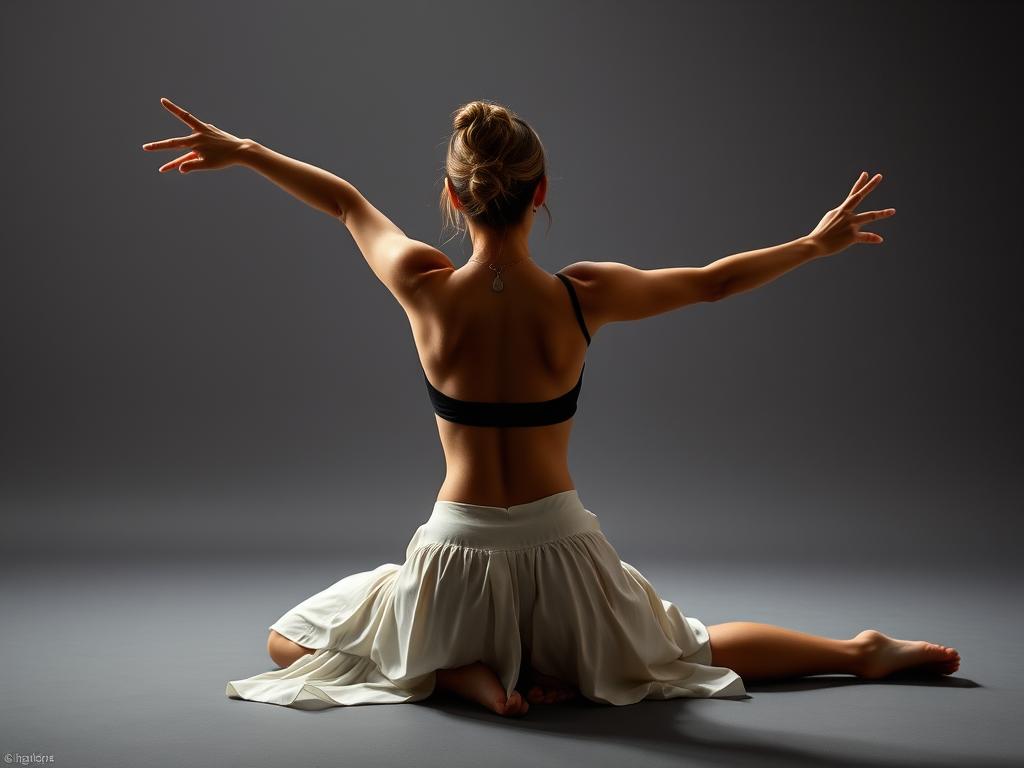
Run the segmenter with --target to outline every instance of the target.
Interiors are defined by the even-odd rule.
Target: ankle
[[[853,673],[858,676],[864,676],[866,669],[876,656],[881,644],[882,634],[876,630],[864,630],[847,641],[851,649],[852,667]]]

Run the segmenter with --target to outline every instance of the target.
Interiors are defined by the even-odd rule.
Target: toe
[[[942,646],[932,643],[927,642],[923,644],[924,650],[928,653],[930,657],[940,657],[944,659],[946,656],[946,651]]]
[[[520,714],[524,711],[522,707],[524,702],[518,691],[513,691],[506,701],[500,705],[502,714]]]

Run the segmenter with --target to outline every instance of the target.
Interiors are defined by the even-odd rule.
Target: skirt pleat
[[[524,665],[575,684],[585,698],[619,706],[649,699],[746,696],[742,679],[731,669],[712,665],[707,626],[661,596],[637,568],[622,560],[604,535],[595,514],[585,509],[575,489],[507,508],[439,500],[408,543],[404,564],[384,563],[373,570],[349,575],[293,607],[268,627],[313,651],[284,668],[229,682],[225,693],[232,698],[306,709],[365,704],[410,702],[427,698],[435,691],[436,671],[481,661],[493,669],[510,695]]]

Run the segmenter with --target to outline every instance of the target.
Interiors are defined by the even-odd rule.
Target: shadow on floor
[[[900,672],[881,680],[868,680],[846,675],[829,675],[811,676],[790,680],[766,682],[752,682],[744,685],[749,693],[793,692],[854,686],[873,685],[909,685],[946,688],[977,688],[982,686],[972,680],[950,676],[937,677],[910,672]]]
[[[495,715],[444,690],[426,700],[413,703],[456,717],[475,721],[479,724],[549,734],[595,742],[604,741],[678,759],[731,766],[877,766],[881,768],[905,768],[913,764],[936,768],[962,766],[962,758],[936,752],[902,750],[883,758],[866,754],[863,738],[803,737],[725,725],[700,713],[709,700],[688,699],[650,700],[617,707],[581,699],[554,705],[533,705],[524,717],[508,718]],[[745,686],[752,693],[804,691],[860,685],[915,685],[952,688],[982,687],[971,680],[949,676],[941,678],[908,675],[881,680],[865,680],[851,676],[825,675]],[[731,697],[714,701],[747,703],[751,697]],[[1014,765],[1009,761],[984,762],[994,767]]]

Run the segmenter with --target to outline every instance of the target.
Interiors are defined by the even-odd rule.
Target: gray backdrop
[[[0,3],[4,208],[0,256],[0,745],[5,757],[52,756],[57,766],[436,766],[518,765],[947,768],[1020,765],[1022,701],[1019,523],[1022,505],[1020,332],[1019,3],[573,2],[57,2]],[[865,628],[957,647],[964,667],[940,679],[868,681],[842,674],[747,686],[750,699],[537,706],[515,721],[443,694],[409,707],[353,707],[316,714],[228,700],[224,683],[268,670],[267,625],[297,603],[349,574],[402,560],[410,535],[428,516],[444,475],[443,457],[405,314],[367,267],[345,227],[243,168],[182,176],[155,172],[176,153],[143,153],[141,144],[188,131],[158,103],[163,95],[215,125],[346,177],[414,237],[441,244],[437,200],[452,109],[477,97],[506,103],[537,127],[549,151],[551,230],[542,212],[531,244],[536,261],[551,272],[577,260],[620,260],[645,268],[698,264],[803,236],[845,195],[860,170],[886,174],[866,208],[897,207],[898,215],[871,228],[887,240],[812,262],[753,292],[597,332],[591,347],[569,461],[581,497],[624,559],[641,568],[663,597],[706,624],[749,619],[844,639]],[[471,244],[455,239],[442,247],[461,265]]]
[[[176,3],[171,7],[105,2],[7,4],[2,11],[4,190],[0,300],[3,366],[0,453],[4,557],[242,556],[381,554],[394,561],[429,512],[443,477],[443,457],[405,314],[369,270],[345,227],[243,168],[184,176],[155,171],[178,154],[142,152],[141,143],[188,132],[158,101],[163,95],[220,127],[336,173],[354,184],[411,236],[441,245],[437,199],[451,110],[482,97],[508,104],[536,128],[549,150],[551,229],[542,211],[531,242],[535,260],[550,272],[577,260],[618,260],[646,268],[699,264],[802,236],[845,195],[861,169],[886,175],[863,209],[897,207],[897,217],[872,227],[887,240],[810,263],[753,292],[634,323],[606,326],[593,339],[570,458],[579,493],[623,555],[716,560],[999,563],[1016,555],[1021,493],[1020,259],[1016,33],[1013,4],[577,2],[495,3]],[[470,252],[468,239],[441,246],[460,265]]]

